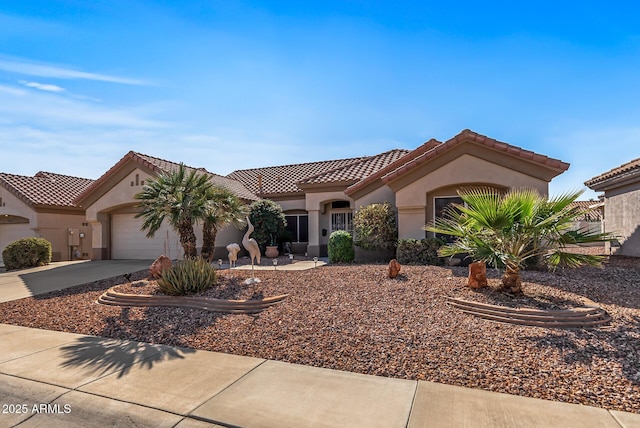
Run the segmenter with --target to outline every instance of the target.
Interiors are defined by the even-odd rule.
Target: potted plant
[[[271,234],[270,237],[270,245],[267,245],[266,248],[265,253],[266,257],[272,258],[276,258],[279,254],[278,247],[275,237],[275,235]]]

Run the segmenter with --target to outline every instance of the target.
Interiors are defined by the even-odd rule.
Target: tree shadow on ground
[[[71,367],[81,367],[98,372],[102,375],[113,372],[118,372],[118,378],[127,374],[134,365],[150,369],[156,364],[165,360],[182,359],[188,354],[195,353],[193,349],[178,348],[133,341],[90,336],[83,336],[72,343],[61,348],[65,359],[61,366],[66,368]]]
[[[540,348],[552,348],[560,351],[565,362],[571,365],[583,365],[598,364],[598,359],[619,364],[622,373],[633,385],[640,386],[640,317],[634,315],[626,319],[616,320],[616,327],[612,328],[554,330],[549,335],[539,336],[525,336],[520,338],[531,343]]]
[[[114,339],[131,340],[148,343],[159,343],[170,346],[185,347],[191,346],[191,340],[203,329],[211,327],[224,317],[232,317],[240,315],[223,312],[216,312],[195,308],[185,308],[165,306],[151,306],[142,308],[130,307],[121,307],[119,315],[105,317],[103,328],[97,335]],[[206,292],[195,294],[190,297],[229,299],[248,298],[247,294],[252,292],[253,286],[244,284],[244,277],[227,277],[220,286]],[[262,293],[259,289],[249,298],[263,298]],[[254,320],[259,319],[260,313],[249,314]]]

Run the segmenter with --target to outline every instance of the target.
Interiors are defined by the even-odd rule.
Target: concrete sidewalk
[[[0,426],[39,427],[43,426],[88,427],[211,427],[379,427],[383,428],[452,427],[563,427],[596,427],[627,428],[640,426],[640,415],[571,404],[566,404],[427,382],[378,377],[304,366],[261,359],[136,342],[109,339],[0,324]]]

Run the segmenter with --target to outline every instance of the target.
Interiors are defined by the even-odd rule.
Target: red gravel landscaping
[[[465,287],[467,268],[424,266],[404,266],[398,279],[387,279],[384,265],[331,265],[305,271],[256,271],[261,280],[260,291],[266,296],[290,293],[285,301],[257,315],[227,315],[180,308],[122,308],[96,304],[97,297],[111,286],[126,282],[122,277],[91,283],[44,295],[0,304],[0,322],[70,332],[164,344],[257,357],[381,376],[426,380],[494,391],[640,413],[640,269],[637,259],[615,259],[603,269],[593,268],[523,273],[524,296],[514,297],[497,292],[499,273],[489,269],[489,288],[477,292]],[[606,310],[612,318],[610,326],[588,330],[568,330],[518,326],[479,319],[461,312],[445,302],[447,296],[506,306],[557,309],[581,306],[586,297]],[[205,295],[220,298],[249,298],[253,290],[243,284],[251,271],[223,270],[219,276],[219,286]],[[123,284],[117,289],[130,293],[154,293],[154,283],[144,280],[147,271],[133,274],[131,284]]]

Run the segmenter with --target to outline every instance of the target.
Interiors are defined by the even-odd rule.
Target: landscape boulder
[[[487,286],[486,267],[485,262],[480,261],[469,264],[469,274],[468,281],[467,285],[471,288],[481,288]]]
[[[396,259],[392,259],[389,264],[388,271],[388,277],[391,278],[396,278],[400,271],[401,267],[399,263]]]
[[[151,277],[155,278],[159,278],[160,275],[163,271],[171,268],[172,264],[171,260],[165,255],[161,255],[151,264],[150,269],[150,273]]]

